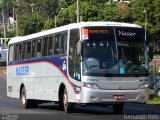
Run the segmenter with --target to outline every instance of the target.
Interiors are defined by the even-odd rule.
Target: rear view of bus
[[[149,93],[148,95],[149,89],[149,81],[148,76],[149,74],[147,68],[144,63],[144,34],[142,28],[139,26],[113,26],[107,27],[102,26],[95,27],[89,27],[84,27],[80,30],[82,30],[82,41],[78,42],[77,53],[79,55],[82,62],[82,75],[81,79],[82,83],[81,92],[81,102],[85,104],[108,104],[113,105],[113,110],[117,113],[121,113],[123,110],[124,103],[128,102],[145,103],[148,101]]]

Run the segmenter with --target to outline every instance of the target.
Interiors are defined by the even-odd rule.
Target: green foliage
[[[51,29],[55,27],[55,23],[54,20],[50,19],[50,20],[45,21],[44,26],[44,30],[46,30]]]
[[[142,1],[138,0],[134,0],[134,2],[132,4],[132,14],[133,22],[134,20],[137,24],[138,23],[144,27],[145,23],[145,15],[144,10],[148,11],[147,12],[147,30],[148,32],[147,37],[149,41],[159,41],[160,39],[159,33],[160,33],[160,6],[159,8],[160,4],[160,1],[158,0],[146,0]]]
[[[3,38],[4,37],[2,33],[0,33],[0,38]]]
[[[160,104],[160,97],[156,96],[151,96],[149,101],[148,104]]]
[[[52,18],[58,13],[59,7],[58,8],[59,4],[59,0],[35,0],[34,3],[34,8],[35,12],[39,13],[38,14],[47,18]]]
[[[148,40],[152,40],[156,41],[160,40],[160,35],[159,37],[160,31],[160,0],[135,0],[129,5],[125,3],[116,3],[112,1],[114,0],[80,0],[80,14],[82,18],[82,21],[111,21],[126,22],[135,23],[140,25],[145,26],[145,15],[143,11],[146,10],[148,19],[147,20],[147,36]],[[65,25],[71,23],[75,23],[77,20],[76,12],[77,6],[77,0],[33,0],[17,0],[20,1],[14,0],[2,0],[2,2],[0,5],[0,9],[5,11],[5,10],[13,12],[13,7],[15,7],[15,11],[14,11],[18,16],[18,22],[19,30],[21,35],[25,35],[33,33],[52,28],[55,26],[54,16],[56,15],[57,17],[57,26],[60,26]]]
[[[7,10],[11,10],[9,9],[13,8],[13,5],[14,7],[17,3],[17,0],[1,0],[0,9],[1,11],[4,10],[2,11]]]
[[[80,4],[80,14],[82,18],[82,21],[121,21],[125,22],[129,20],[130,16],[129,12],[128,12],[129,10],[128,6],[125,6],[125,9],[119,9],[117,5],[117,4],[112,5],[114,4],[109,5],[105,4],[106,5],[102,4],[102,1],[94,0],[87,2],[87,0],[83,0]],[[74,2],[74,3],[66,8],[61,9],[61,10],[58,15],[58,26],[59,26],[71,23],[76,22],[76,8],[77,10],[76,2]],[[96,1],[99,2],[99,5],[96,5],[94,4]],[[127,15],[123,13],[129,13]],[[119,5],[120,7],[120,4]]]
[[[39,32],[42,30],[43,30],[44,22],[42,17],[37,15],[31,14],[30,14],[23,16],[19,17],[19,29],[20,35],[26,35],[34,33]]]
[[[16,36],[16,31],[15,30],[13,31],[8,31],[6,34],[6,36],[7,38],[11,38]]]

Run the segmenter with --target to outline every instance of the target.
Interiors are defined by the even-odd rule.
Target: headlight
[[[140,84],[139,87],[141,89],[149,88],[150,87],[148,83],[142,83],[144,84]]]
[[[95,83],[82,83],[82,86],[85,87],[89,88],[98,89],[100,87]]]

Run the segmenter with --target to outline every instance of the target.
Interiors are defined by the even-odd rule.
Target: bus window
[[[70,41],[69,46],[70,44],[69,49],[69,68],[68,66],[69,70],[69,73],[71,77],[75,79],[80,81],[81,80],[80,71],[81,71],[80,68],[80,63],[79,56],[76,55],[76,50],[77,44],[80,38],[79,35],[79,29],[74,29],[70,31]]]
[[[26,58],[31,58],[31,41],[27,42],[27,53],[26,56],[27,54]]]
[[[24,41],[23,46],[22,59],[26,59],[27,57],[27,42],[25,42]]]
[[[14,60],[14,52],[15,54],[14,50],[14,46],[12,44],[9,48],[9,62],[10,62]]]
[[[16,44],[15,49],[15,59],[16,61],[21,60],[22,56],[21,58],[22,50],[22,44]]]
[[[60,35],[58,33],[56,36],[55,34],[55,38],[54,49],[54,55],[56,55],[60,54]]]
[[[42,39],[40,37],[37,42],[37,57],[41,57],[42,55]]]
[[[34,40],[32,42],[32,56],[34,59],[37,55],[37,50],[36,52],[37,48],[37,42],[38,41]]]
[[[47,54],[48,50],[47,52],[48,46],[48,37],[44,37],[43,40],[43,51],[42,49],[43,56],[47,56]]]
[[[53,43],[54,35],[53,37],[49,37],[48,46],[48,55],[52,55],[53,51]]]
[[[67,32],[64,32],[61,36],[61,52],[62,54],[66,54],[67,50]]]

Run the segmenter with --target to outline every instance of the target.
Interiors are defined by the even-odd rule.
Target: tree
[[[42,31],[43,29],[44,23],[44,19],[40,16],[38,16],[34,14],[27,14],[29,15],[24,15],[19,17],[19,29],[20,35],[26,35],[31,34]]]
[[[82,0],[80,4],[80,14],[81,16],[83,21],[117,21],[126,22],[130,21],[131,17],[130,15],[130,11],[129,7],[125,4],[104,4],[107,3],[106,0],[105,1],[95,0]],[[62,8],[58,15],[58,26],[59,26],[71,23],[76,22],[76,0],[75,2],[66,8]],[[99,2],[98,5],[94,3]],[[66,1],[68,0],[64,0]],[[103,2],[105,3],[102,3]]]
[[[139,24],[143,26],[144,28],[145,22],[145,15],[143,11],[146,10],[147,12],[147,30],[148,32],[147,37],[149,40],[150,41],[160,41],[160,35],[159,37],[160,29],[160,6],[159,8],[160,4],[160,1],[154,0],[143,0],[145,1],[134,0],[134,2],[132,4],[132,17],[134,22]]]
[[[16,31],[14,29],[13,31],[9,31],[6,33],[6,37],[9,38],[15,37],[16,35]]]
[[[42,29],[46,30],[51,29],[55,27],[55,21],[52,19],[48,20],[47,19],[44,23],[44,28]]]
[[[13,9],[13,5],[14,7],[17,3],[17,0],[1,0],[0,8],[1,12],[3,9],[3,11],[10,10],[12,7]]]
[[[57,16],[57,14],[59,10],[59,0],[23,0],[18,0],[18,3],[17,0],[2,0],[2,4],[1,2],[0,7],[1,10],[6,10],[11,12],[9,13],[16,14],[18,17],[18,28],[21,36],[22,35],[26,35],[41,31],[41,30],[46,29],[48,29],[52,27],[51,22],[53,19],[56,14]],[[13,11],[13,6],[15,9],[15,11]],[[51,25],[48,25],[49,24]]]

